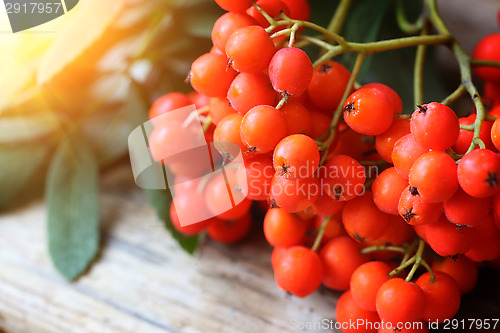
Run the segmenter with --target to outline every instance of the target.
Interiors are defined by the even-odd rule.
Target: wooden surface
[[[335,292],[325,296],[318,293],[306,299],[289,298],[275,286],[270,265],[271,249],[257,231],[242,245],[228,246],[207,242],[193,258],[181,251],[164,229],[146,203],[142,192],[131,180],[130,170],[124,167],[105,177],[101,193],[103,248],[98,260],[88,274],[73,283],[66,282],[57,273],[51,263],[46,249],[45,210],[42,202],[35,202],[16,210],[0,215],[0,328],[7,332],[148,332],[284,332],[290,330],[289,320],[306,321],[317,321],[334,316]]]
[[[245,243],[234,246],[225,246],[207,241],[193,258],[182,252],[163,228],[149,208],[142,193],[131,180],[130,171],[126,165],[104,175],[101,188],[102,218],[102,252],[90,272],[74,283],[65,282],[53,268],[46,251],[45,213],[43,202],[36,202],[0,215],[0,332],[18,333],[99,332],[143,333],[178,332],[298,332],[297,323],[320,323],[324,319],[333,319],[337,293],[323,289],[304,299],[289,297],[275,285],[270,264],[271,247],[266,243],[258,226]],[[498,275],[489,273],[482,279],[480,291],[466,299],[462,316],[466,318],[476,318],[470,313],[480,313],[480,318],[500,317]],[[326,332],[331,330],[316,329],[308,331]]]

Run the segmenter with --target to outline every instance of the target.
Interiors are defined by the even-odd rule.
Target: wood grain
[[[148,206],[142,193],[133,183],[127,165],[108,172],[101,184],[102,249],[98,260],[89,272],[74,283],[65,282],[53,268],[46,250],[45,213],[43,202],[34,202],[16,210],[0,215],[0,333],[117,332],[123,333],[198,332],[281,332],[299,332],[298,325],[316,325],[310,332],[328,332],[337,331],[319,327],[323,320],[333,320],[336,300],[340,294],[322,288],[316,293],[304,299],[289,297],[275,285],[270,264],[271,247],[265,242],[257,222],[250,238],[240,245],[226,246],[206,240],[195,256],[191,257],[180,250],[158,221]],[[498,285],[499,272],[486,271],[481,278],[479,290],[465,298],[459,318],[500,318],[500,289]]]
[[[36,202],[17,210],[0,215],[0,240],[2,247],[0,254],[0,327],[6,332],[205,332],[282,332],[290,330],[290,320],[319,322],[324,318],[334,318],[335,292],[326,296],[318,293],[306,299],[290,298],[275,286],[270,265],[270,248],[257,231],[246,243],[234,246],[225,246],[206,241],[194,257],[185,254],[168,235],[149,208],[141,191],[132,183],[129,169],[125,167],[114,171],[104,179],[101,193],[103,248],[98,260],[89,273],[73,283],[66,282],[57,274],[51,263],[46,250],[45,213],[43,202]]]

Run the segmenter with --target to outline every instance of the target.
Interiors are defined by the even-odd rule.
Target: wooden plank
[[[257,220],[255,230],[244,243],[232,246],[226,246],[206,240],[195,256],[189,256],[180,249],[158,221],[148,206],[142,193],[132,181],[129,168],[125,165],[104,176],[101,193],[103,246],[98,260],[89,272],[74,283],[65,282],[53,268],[46,249],[45,210],[42,202],[31,203],[19,209],[0,215],[0,332],[16,333],[99,332],[141,333],[178,332],[188,333],[201,332],[261,332],[278,333],[299,331],[299,325],[317,325],[310,332],[338,331],[321,329],[320,325],[334,319],[336,300],[341,293],[323,289],[304,299],[288,296],[275,285],[270,262],[271,248],[264,239]],[[458,318],[498,318],[500,314],[500,288],[497,282],[500,277],[499,271],[487,270],[481,275],[478,290],[464,298]],[[494,332],[485,330],[470,329],[466,332]]]
[[[107,332],[238,332],[247,331],[282,332],[290,329],[290,320],[305,321],[318,321],[333,316],[334,300],[331,294],[327,297],[318,293],[304,300],[289,297],[275,286],[270,265],[270,248],[259,233],[254,233],[248,241],[240,245],[228,246],[206,242],[194,257],[185,254],[170,237],[149,208],[141,192],[130,180],[129,171],[126,167],[115,171],[103,182],[102,203],[103,251],[91,271],[74,283],[65,282],[53,269],[46,250],[45,210],[41,201],[0,216],[1,266],[5,268],[0,274],[0,327],[7,332]]]

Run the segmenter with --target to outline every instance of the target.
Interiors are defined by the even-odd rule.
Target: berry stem
[[[453,38],[448,34],[441,34],[439,35],[412,36],[379,41],[367,43],[346,42],[346,46],[342,49],[335,53],[335,55],[347,52],[363,52],[367,55],[381,52],[422,45],[437,45],[449,43]],[[339,46],[334,47],[338,50]]]
[[[487,60],[477,59],[471,59],[470,61],[470,65],[473,67],[481,67],[485,66],[489,67],[500,68],[500,62]]]
[[[206,132],[212,123],[212,119],[211,115],[208,115],[204,117],[202,124],[202,129],[205,134]]]
[[[473,139],[466,153],[470,152],[477,146],[483,121],[484,121],[486,112],[478,91],[472,81],[471,66],[472,61],[470,56],[465,51],[461,45],[452,37],[451,44],[451,48],[459,64],[462,83],[466,88],[473,101],[476,108],[476,118],[474,122],[474,132]],[[429,17],[432,23],[439,33],[449,35],[450,33],[439,14],[437,8],[436,0],[426,0],[426,4],[429,10]]]
[[[336,10],[334,15],[331,20],[327,28],[328,31],[335,34],[339,34],[345,22],[348,13],[352,3],[352,0],[341,0]]]
[[[293,46],[295,42],[296,33],[299,27],[300,26],[296,23],[289,29],[291,30],[290,35],[290,37],[288,47],[293,47]]]
[[[473,124],[469,125],[461,124],[460,127],[461,130],[472,131],[474,131],[474,126]]]
[[[323,219],[322,223],[318,229],[318,233],[311,249],[313,251],[317,251],[320,245],[326,228],[332,217],[330,214]]]
[[[413,264],[416,260],[416,256],[413,256],[407,260],[389,273],[389,276],[393,276],[398,274],[404,270],[407,267]]]
[[[450,148],[451,149],[446,150],[446,153],[451,156],[454,160],[458,160],[462,158],[464,156],[460,154],[458,154],[455,152]]]
[[[411,114],[397,114],[399,115],[395,115],[394,118],[399,119],[403,119],[410,120],[411,118]]]
[[[418,245],[418,238],[417,238],[408,246],[407,251],[404,255],[400,263],[400,265],[407,261],[410,258],[411,254],[412,253],[413,253]]]
[[[432,281],[434,281],[435,277],[435,274],[434,274],[432,269],[428,263],[423,259],[422,258],[421,264],[429,273]]]
[[[422,30],[424,21],[422,15],[413,23],[409,22],[405,14],[402,0],[397,0],[396,5],[396,17],[398,25],[402,31],[410,35],[414,35],[418,33],[418,32]]]
[[[476,145],[480,147],[480,149],[486,149],[485,144],[483,140],[479,138],[474,138],[473,140]]]
[[[409,282],[413,277],[413,276],[420,265],[423,259],[422,258],[423,252],[425,248],[425,242],[422,238],[421,240],[420,238],[416,254],[414,256],[415,260],[413,265],[407,277],[406,276],[406,281]]]
[[[275,33],[270,36],[271,39],[274,39],[280,36],[286,35],[290,35],[291,33],[291,29],[293,28],[288,28],[279,31]]]
[[[253,5],[264,17],[269,23],[271,25],[265,30],[268,32],[272,31],[276,26],[277,22],[277,21],[272,18],[264,9],[255,3],[253,3]]]
[[[279,102],[276,107],[277,110],[280,110],[288,100],[290,96],[289,94],[285,93],[284,92],[283,96]]]
[[[305,36],[301,36],[300,38],[325,49],[326,50],[332,50],[332,45],[316,37]],[[322,62],[318,64],[320,64],[324,62],[323,60]]]
[[[498,118],[490,114],[486,114],[485,116],[485,120],[488,120],[493,122]]]
[[[467,92],[467,88],[462,84],[460,84],[454,92],[453,92],[444,99],[441,103],[441,104],[448,105],[454,102],[461,97]]]
[[[427,45],[423,44],[417,47],[414,69],[414,105],[422,105],[424,100],[423,87],[423,72],[427,47]],[[421,32],[421,36],[426,36],[428,33],[427,24],[425,24]]]
[[[392,251],[402,253],[406,253],[407,251],[408,250],[402,247],[389,245],[375,245],[377,246],[372,246],[364,248],[361,251],[362,254],[367,254],[372,252],[381,251]]]

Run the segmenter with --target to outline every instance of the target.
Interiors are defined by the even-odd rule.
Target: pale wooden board
[[[46,249],[45,212],[43,202],[39,201],[0,215],[0,332],[17,333],[118,332],[122,333],[199,332],[301,332],[293,323],[320,325],[321,321],[334,319],[336,300],[340,293],[323,289],[304,299],[289,297],[275,285],[270,262],[271,247],[266,243],[257,225],[249,239],[239,245],[225,246],[207,240],[194,257],[185,254],[163,228],[146,202],[143,192],[134,185],[128,166],[124,165],[105,174],[101,188],[102,250],[98,260],[89,272],[74,283],[67,282],[57,274],[51,263]],[[500,301],[499,274],[488,271],[481,281],[481,289],[464,300],[461,318],[500,318]],[[307,332],[330,332],[335,330],[313,329]],[[490,331],[469,330],[466,332],[494,332]]]
[[[243,332],[283,332],[291,330],[290,320],[319,322],[324,318],[333,319],[336,293],[327,291],[327,295],[317,293],[305,299],[290,298],[275,285],[270,264],[271,249],[257,232],[241,245],[228,246],[207,242],[193,258],[182,251],[163,228],[147,204],[141,190],[134,186],[128,167],[113,171],[103,182],[101,191],[103,242],[102,253],[90,272],[74,283],[68,283],[58,275],[51,263],[46,249],[45,212],[43,202],[35,202],[16,210],[0,215],[0,328],[7,332]]]

